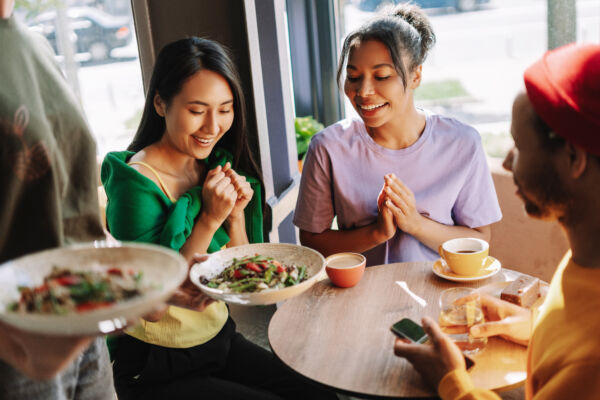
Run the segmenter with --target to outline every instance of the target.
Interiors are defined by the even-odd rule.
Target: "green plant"
[[[320,131],[324,129],[324,125],[316,120],[311,116],[304,117],[299,117],[295,118],[295,126],[296,140],[298,156],[298,160],[302,160],[306,153],[311,139],[313,135]]]

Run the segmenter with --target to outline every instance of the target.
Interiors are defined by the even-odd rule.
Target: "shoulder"
[[[352,139],[357,137],[361,129],[364,129],[364,125],[360,119],[354,118],[346,118],[348,119],[341,120],[325,128],[325,129],[314,135],[311,141],[311,147],[316,148],[322,147],[326,148],[332,146],[339,146],[340,144],[349,143]]]
[[[445,145],[463,148],[466,150],[475,150],[481,146],[481,137],[478,131],[473,127],[454,118],[437,114],[428,114],[426,123],[430,125],[431,135],[435,142]]]
[[[128,161],[134,154],[133,152],[125,151],[119,152],[108,152],[102,163],[101,170],[101,181],[107,190],[111,186],[123,181],[127,181],[133,179],[135,175],[139,175],[138,172],[128,165]]]
[[[55,60],[55,53],[49,41],[40,33],[32,30],[22,24],[22,23],[15,21],[15,29],[18,33],[26,46],[21,50],[26,52],[28,51],[35,55],[38,59],[42,58],[54,66],[58,66]]]

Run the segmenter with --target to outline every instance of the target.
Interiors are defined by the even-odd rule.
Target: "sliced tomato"
[[[109,268],[107,271],[108,274],[112,275],[123,276],[121,269],[117,268]],[[130,275],[132,275],[133,270],[132,272],[130,269]]]
[[[245,265],[246,269],[251,270],[257,272],[262,272],[262,270],[256,263],[250,262]]]
[[[244,276],[244,274],[240,271],[242,270],[235,270],[233,276],[234,274],[234,278],[239,279],[243,278]]]
[[[81,281],[79,277],[70,275],[71,276],[67,276],[56,278],[56,281],[62,286],[69,286],[77,284]]]
[[[34,289],[33,291],[36,293],[42,293],[47,292],[49,288],[48,284],[45,283],[35,288]]]
[[[284,272],[285,270],[285,268],[280,264],[278,265],[277,266],[277,272],[280,273]]]
[[[111,306],[115,302],[86,302],[79,304],[76,306],[76,310],[79,311],[88,311],[100,308]]]

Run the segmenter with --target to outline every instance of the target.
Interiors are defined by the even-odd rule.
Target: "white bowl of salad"
[[[247,305],[261,305],[272,304],[297,295],[310,287],[321,278],[325,267],[325,259],[320,253],[307,247],[291,244],[262,243],[245,245],[229,248],[210,254],[208,259],[204,262],[196,264],[190,269],[190,279],[195,284],[205,293],[213,298],[234,304]]]
[[[3,289],[0,293],[0,321],[24,330],[51,335],[86,335],[112,332],[122,329],[167,300],[185,279],[189,269],[184,258],[176,252],[162,246],[135,243],[95,241],[42,251],[15,259],[0,265],[0,285]]]

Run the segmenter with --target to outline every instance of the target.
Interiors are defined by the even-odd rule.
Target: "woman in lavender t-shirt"
[[[294,223],[299,227],[301,243],[327,255],[343,251],[361,252],[367,256],[367,265],[406,261],[436,260],[438,245],[449,239],[459,237],[475,237],[490,241],[490,224],[502,219],[499,206],[478,131],[454,119],[428,113],[415,107],[413,95],[421,80],[422,62],[436,39],[426,16],[417,6],[398,5],[391,14],[369,22],[347,36],[345,40],[338,69],[338,82],[345,67],[344,91],[361,118],[341,120],[316,135],[311,142],[305,161]],[[340,230],[331,230],[331,224],[335,216]],[[379,208],[377,198],[384,187]]]

